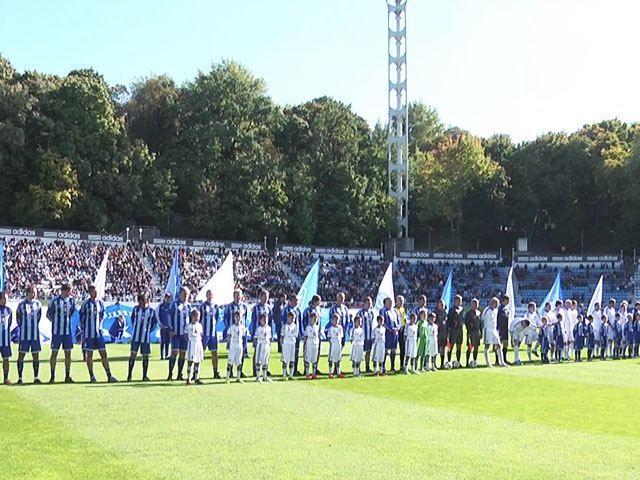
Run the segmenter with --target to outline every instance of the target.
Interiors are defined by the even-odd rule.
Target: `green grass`
[[[381,378],[300,380],[260,384],[250,381],[242,385],[212,382],[209,358],[203,365],[206,385],[188,387],[178,382],[54,385],[0,387],[0,478],[318,478],[489,478],[640,478],[640,361],[631,360],[540,366],[447,371],[411,376],[398,375]],[[114,374],[122,380],[126,377],[127,346],[109,346]],[[166,362],[158,361],[158,349],[155,345],[149,374],[154,379],[166,378]],[[77,348],[72,372],[76,381],[87,382],[88,376]],[[272,372],[280,374],[279,355],[272,355]],[[48,381],[48,362],[41,363],[41,378]],[[25,363],[26,382],[31,382],[31,363]],[[96,375],[103,382],[105,372],[96,364]],[[139,379],[142,365],[138,361],[134,376]],[[16,371],[12,362],[10,375],[15,381]],[[326,357],[321,366],[326,373]],[[48,360],[47,346],[42,355]]]

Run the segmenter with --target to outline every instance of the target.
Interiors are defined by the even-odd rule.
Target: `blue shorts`
[[[372,348],[372,340],[365,340],[364,343],[364,351],[366,352],[370,352]]]
[[[139,349],[141,353],[143,355],[150,355],[151,352],[150,343],[141,343],[133,341],[131,342],[130,351],[133,353],[137,353]]]
[[[41,351],[41,345],[39,340],[24,340],[26,341],[21,340],[19,343],[19,353],[26,353],[30,351],[33,353],[37,353]]]
[[[55,351],[59,351],[61,344],[64,351],[68,350],[72,350],[73,346],[73,339],[71,335],[53,334],[51,344],[51,349]]]
[[[8,346],[4,347],[0,347],[0,355],[4,358],[6,359],[11,358],[12,354],[11,346]]]
[[[203,344],[205,351],[208,347],[209,350],[213,352],[218,350],[218,346],[217,335],[213,334],[215,335],[209,336],[207,336],[203,338]]]
[[[96,338],[85,338],[83,341],[83,350],[88,351],[101,350],[105,350],[105,343],[103,337],[98,337]]]
[[[187,349],[187,343],[188,345],[187,337],[184,335],[174,335],[171,340],[171,346],[172,350],[177,350],[186,351]]]

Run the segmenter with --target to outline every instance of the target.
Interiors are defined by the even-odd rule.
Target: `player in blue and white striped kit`
[[[49,305],[47,312],[47,318],[52,322],[52,332],[50,366],[51,374],[49,383],[55,383],[55,373],[58,353],[61,345],[64,351],[65,361],[65,383],[73,383],[70,373],[71,361],[71,353],[73,346],[73,337],[71,331],[71,319],[76,310],[75,300],[71,295],[71,288],[69,284],[63,284],[60,290],[60,294],[53,299]]]
[[[200,320],[203,330],[203,337],[202,341],[203,345],[203,349],[206,354],[207,347],[211,353],[212,357],[213,379],[220,379],[218,368],[218,349],[217,330],[218,308],[217,306],[213,304],[213,294],[211,290],[206,291],[206,301],[200,305]]]
[[[131,382],[134,367],[138,350],[140,350],[142,357],[143,372],[142,381],[150,381],[147,375],[149,362],[149,356],[151,352],[150,339],[150,334],[155,328],[158,322],[155,310],[150,307],[148,303],[148,297],[144,292],[137,296],[138,304],[132,310],[131,318],[133,330],[128,368],[128,374],[127,381]]]
[[[342,347],[346,346],[345,344],[347,332],[349,332],[351,328],[349,313],[347,306],[344,304],[345,300],[345,295],[343,292],[339,292],[336,296],[336,303],[330,308],[329,313],[329,318],[332,319],[334,315],[338,315],[338,324],[343,328]],[[325,329],[325,334],[327,334],[329,329],[332,326],[329,324]]]
[[[109,382],[113,383],[117,382],[116,378],[111,374],[102,331],[102,324],[104,319],[105,307],[103,300],[97,298],[97,292],[95,286],[91,285],[88,290],[89,298],[84,301],[80,309],[80,324],[83,334],[83,349],[86,354],[86,361],[91,383],[96,383],[96,379],[93,370],[93,354],[94,350],[98,350],[105,373]]]
[[[259,303],[255,305],[252,311],[249,331],[252,341],[254,344],[253,367],[253,376],[257,376],[258,362],[257,355],[258,345],[255,341],[256,332],[260,324],[260,318],[265,314],[267,321],[265,327],[271,329],[273,324],[272,308],[269,304],[269,290],[264,289],[259,292]],[[270,372],[265,374],[270,375]]]
[[[12,312],[10,308],[6,306],[7,299],[4,290],[0,294],[0,355],[2,356],[3,372],[3,382],[6,386],[11,384],[9,378],[9,360],[12,355],[11,348],[11,337]]]
[[[224,331],[223,336],[227,341],[227,331],[234,323],[236,313],[240,313],[240,323],[244,328],[242,329],[244,334],[242,344],[242,357],[240,367],[240,378],[245,378],[243,371],[244,359],[247,358],[247,351],[246,324],[248,309],[246,304],[242,301],[243,297],[242,290],[236,289],[233,293],[234,298],[233,302],[225,306],[223,319],[224,323]]]
[[[177,380],[184,380],[183,376],[183,372],[188,341],[186,336],[185,329],[190,317],[191,306],[188,302],[189,291],[185,286],[179,290],[178,299],[172,304],[169,321],[169,332],[171,339],[172,350],[169,360],[169,373],[167,378],[168,382],[173,380],[173,370],[175,366],[176,358],[178,358],[178,373]]]
[[[365,361],[366,373],[370,373],[370,360],[373,336],[373,331],[376,326],[374,323],[374,314],[372,306],[373,301],[371,297],[366,297],[364,301],[364,306],[357,314],[362,320],[362,326],[364,333],[364,345]]]
[[[33,361],[34,383],[38,384],[41,383],[38,377],[39,367],[39,353],[41,350],[39,327],[42,311],[42,305],[35,297],[35,288],[29,285],[26,290],[27,298],[18,305],[16,312],[17,323],[20,328],[19,343],[19,351],[17,363],[18,377],[18,384],[23,384],[22,378],[24,363],[24,359],[27,352],[31,351]]]

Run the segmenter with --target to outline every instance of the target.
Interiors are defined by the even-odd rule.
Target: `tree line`
[[[376,245],[393,235],[395,210],[387,192],[387,125],[371,126],[348,105],[326,96],[297,105],[280,107],[268,96],[266,83],[237,62],[223,60],[181,85],[163,74],[136,81],[130,86],[110,85],[94,69],[75,70],[63,77],[33,71],[17,72],[6,58],[0,56],[0,170],[2,174],[0,224],[114,232],[133,224],[158,225],[165,234],[212,238],[254,240],[277,236],[281,242],[329,245]],[[586,126],[574,133],[548,133],[530,142],[516,144],[505,134],[482,139],[462,129],[444,125],[435,110],[418,101],[409,107],[410,167],[410,232],[418,246],[425,249],[433,231],[438,248],[510,248],[516,237],[527,236],[535,247],[576,251],[585,237],[590,249],[632,248],[640,238],[640,198],[636,186],[640,172],[640,125],[610,120]]]

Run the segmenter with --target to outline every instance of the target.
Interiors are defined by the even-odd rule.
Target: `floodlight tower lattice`
[[[406,8],[407,0],[387,0],[388,14],[388,76],[389,125],[388,148],[388,186],[389,194],[396,202],[397,238],[408,238],[408,167],[409,163],[408,148],[408,111],[407,88],[406,37]]]

